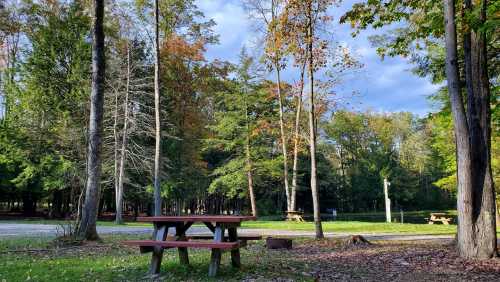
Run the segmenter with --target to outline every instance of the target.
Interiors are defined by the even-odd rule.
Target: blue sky
[[[335,18],[332,30],[336,41],[349,47],[365,66],[357,75],[346,80],[337,91],[349,93],[355,90],[359,95],[352,104],[355,109],[360,110],[370,109],[378,112],[409,111],[422,116],[431,111],[432,107],[425,98],[437,90],[438,86],[434,85],[427,79],[418,77],[410,72],[411,66],[408,60],[401,57],[380,59],[375,50],[368,41],[368,35],[379,34],[384,30],[366,30],[355,38],[350,37],[351,30],[349,25],[338,25],[338,17],[354,3],[360,0],[347,0],[332,12]],[[214,19],[217,24],[214,31],[220,35],[220,44],[208,47],[206,58],[210,60],[216,58],[236,62],[241,48],[245,46],[251,51],[260,47],[256,45],[255,23],[246,14],[239,0],[197,0],[197,4],[204,13],[206,17]],[[293,69],[285,73],[285,79],[292,80],[295,74]]]

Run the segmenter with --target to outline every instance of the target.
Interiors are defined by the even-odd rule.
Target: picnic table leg
[[[211,260],[209,268],[209,276],[212,277],[216,276],[218,270],[220,265],[221,259],[221,250],[219,249],[213,248],[211,252]],[[224,240],[224,228],[218,224],[217,224],[215,228],[214,237],[214,242],[223,242]]]
[[[239,246],[238,248],[231,250],[231,256],[232,266],[238,268],[241,266],[240,255],[240,251]],[[235,227],[232,227],[228,228],[229,241],[231,242],[235,242],[238,241],[237,228]]]
[[[188,251],[186,247],[179,247],[178,249],[179,259],[181,264],[183,264],[188,265],[189,263]],[[176,226],[176,240],[181,241],[185,241],[187,240],[185,234],[184,226]]]
[[[163,253],[163,248],[161,247],[155,246],[153,249],[151,262],[150,269],[150,274],[158,274],[160,271],[161,264]],[[155,225],[155,230],[153,234],[154,240],[161,241],[165,241],[168,231],[168,226],[164,225]]]

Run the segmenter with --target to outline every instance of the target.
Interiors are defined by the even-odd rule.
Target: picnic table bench
[[[424,218],[428,220],[428,224],[433,224],[436,222],[440,222],[445,225],[449,225],[449,224],[452,220],[452,218],[451,217],[447,217],[447,214],[445,213],[431,213],[429,218]]]
[[[137,240],[123,241],[124,245],[139,246],[141,253],[152,252],[150,268],[150,274],[159,274],[164,249],[177,248],[181,264],[189,264],[188,248],[200,248],[211,249],[211,260],[209,268],[209,276],[215,276],[220,266],[222,251],[230,251],[232,266],[238,268],[241,266],[240,257],[240,248],[246,246],[247,240],[260,240],[262,236],[238,236],[237,229],[241,224],[242,221],[252,220],[256,220],[256,217],[250,216],[158,216],[154,217],[138,217],[136,221],[143,222],[151,222],[154,226],[152,240]],[[187,236],[186,231],[195,223],[203,223],[214,235],[193,235]],[[175,229],[175,235],[173,238],[167,237],[169,227]],[[226,237],[225,233],[226,228],[228,234]],[[204,241],[194,241],[196,240],[206,240]]]

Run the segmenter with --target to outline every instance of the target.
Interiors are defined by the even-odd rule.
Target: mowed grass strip
[[[420,234],[418,235],[429,234],[435,235],[442,234],[454,234],[456,231],[456,225],[427,224],[387,223],[370,222],[350,221],[326,221],[322,223],[324,232],[349,233],[374,234],[388,233],[395,234]],[[278,221],[251,221],[242,223],[242,228],[259,229],[291,230],[304,231],[314,231],[314,222],[300,222]]]

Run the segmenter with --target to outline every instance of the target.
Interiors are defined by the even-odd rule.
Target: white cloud
[[[213,59],[217,58],[234,62],[243,46],[248,45],[252,38],[255,36],[252,32],[250,26],[250,22],[243,8],[238,1],[212,0],[198,0],[197,3],[198,7],[204,12],[207,19],[213,19],[217,25],[214,30],[220,37],[219,45],[211,46],[208,49],[208,58]]]
[[[365,66],[363,70],[355,76],[346,81],[338,90],[348,93],[355,91],[360,93],[361,97],[355,100],[352,104],[357,104],[360,109],[379,109],[383,111],[411,111],[422,116],[431,110],[426,98],[440,87],[430,83],[428,79],[417,77],[409,71],[412,67],[408,60],[398,57],[381,60],[376,52],[376,48],[371,45],[367,37],[371,35],[384,33],[384,29],[362,31],[355,39],[350,36],[352,31],[348,24],[341,25],[335,22],[331,28],[335,41],[344,46],[349,46],[354,54],[358,55]],[[207,58],[212,60],[216,58],[236,62],[240,51],[243,46],[249,47],[251,54],[256,36],[253,30],[252,23],[238,0],[198,0],[197,4],[204,13],[207,18],[213,18],[217,24],[214,31],[220,35],[220,45],[210,46],[207,51]],[[343,2],[341,7],[331,9],[336,20],[356,1],[350,0]],[[297,76],[297,70],[289,68],[283,72],[283,77],[292,83]],[[258,45],[254,50],[262,48]]]

